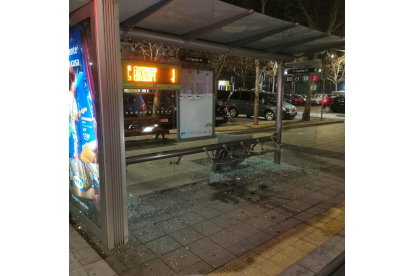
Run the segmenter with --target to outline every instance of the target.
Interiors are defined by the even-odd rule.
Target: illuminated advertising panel
[[[180,89],[181,85],[180,72],[180,66],[178,65],[162,64],[128,60],[122,60],[123,87],[140,87],[145,88],[168,89]]]
[[[98,132],[96,119],[95,96],[98,94],[94,86],[92,70],[91,50],[91,32],[90,19],[88,18],[74,25],[69,28],[69,128],[69,192],[70,202],[98,227],[102,227],[100,219],[101,214],[100,189],[100,180],[98,158]]]

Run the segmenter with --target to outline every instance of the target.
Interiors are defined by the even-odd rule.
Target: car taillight
[[[224,107],[224,112],[227,113],[227,107]]]
[[[322,100],[325,102],[327,102],[327,99]]]
[[[145,102],[142,102],[141,106],[140,111],[144,112],[148,111],[147,110]]]

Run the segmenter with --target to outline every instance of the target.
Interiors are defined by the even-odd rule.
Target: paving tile
[[[327,188],[320,189],[319,192],[329,195],[334,196],[336,196],[342,192],[334,189],[329,188],[331,187],[331,186]]]
[[[256,217],[249,219],[244,222],[250,225],[261,230],[264,230],[269,227],[275,224],[276,223],[272,220],[266,219],[262,217]]]
[[[261,213],[261,217],[263,217],[269,220],[273,221],[274,225],[275,224],[283,221],[288,218],[287,217],[286,215],[280,212],[273,210],[271,210],[266,212],[262,214]]]
[[[250,242],[251,243],[256,246],[258,246],[264,243],[273,238],[272,236],[264,232],[260,232],[246,239],[246,241]]]
[[[85,265],[101,259],[99,255],[90,247],[88,247],[90,246],[75,250],[72,251],[75,256],[79,261],[82,265]]]
[[[69,271],[76,269],[82,266],[82,265],[79,260],[77,260],[77,259],[69,263]]]
[[[185,214],[191,212],[193,209],[190,204],[183,204],[181,205],[176,205],[169,208],[166,208],[165,211],[166,212],[170,215],[174,217],[180,216]]]
[[[319,236],[314,234],[316,233],[312,233],[307,235],[306,236],[301,238],[303,240],[310,243],[314,244],[318,246],[324,242],[328,240],[328,237],[324,236]]]
[[[293,246],[293,244],[290,246],[289,246],[282,250],[280,252],[287,256],[288,256],[296,260],[298,260],[305,256],[308,253],[298,248]]]
[[[85,269],[89,276],[114,276],[116,273],[111,268],[103,259],[100,260],[84,266]]]
[[[344,237],[345,237],[345,228],[339,232],[338,231],[338,235],[340,235]]]
[[[314,207],[307,209],[306,212],[316,215],[317,215],[323,212],[324,210],[325,212],[325,209],[317,206],[314,206]]]
[[[227,250],[232,253],[236,255],[236,256],[240,256],[256,248],[256,245],[252,244],[252,243],[245,240],[241,240],[241,241],[228,247]]]
[[[122,256],[122,258],[120,257],[121,262],[127,267],[130,268],[134,267],[150,260],[154,259],[156,256],[153,252],[144,245],[140,245],[126,250]]]
[[[344,198],[343,198],[336,196],[337,197],[332,197],[328,199],[327,198],[327,202],[330,202],[334,204],[338,204],[342,202],[343,200],[344,202]]]
[[[322,202],[327,201],[333,196],[328,195],[318,192],[313,192],[301,198],[300,200],[304,202],[308,203],[312,205],[316,205],[321,203]]]
[[[252,213],[242,208],[238,208],[240,209],[233,210],[227,214],[233,217],[242,221],[244,221],[250,218],[251,218],[256,216]]]
[[[257,266],[255,267],[258,269],[263,273],[263,275],[273,276],[278,275],[284,270],[281,266],[278,265],[274,262],[267,260],[265,260]]]
[[[158,256],[160,256],[171,251],[180,247],[181,245],[169,236],[164,236],[160,238],[152,241],[145,244],[148,248]]]
[[[119,274],[117,275],[120,276],[136,276],[129,270],[126,271]]]
[[[306,221],[310,219],[316,215],[313,214],[305,211],[303,212],[302,212],[294,216],[293,218],[303,221]]]
[[[161,259],[175,271],[177,272],[182,270],[200,261],[201,261],[201,259],[192,253],[185,247],[182,247],[178,249],[166,254],[161,257]]]
[[[185,214],[181,216],[177,217],[178,220],[186,224],[191,226],[192,225],[199,223],[205,220],[207,220],[202,216],[194,212],[190,212],[190,213]]]
[[[132,269],[131,268],[131,272],[135,275],[144,276],[169,276],[174,274],[174,270],[173,270],[160,259],[158,258],[157,258],[150,261]]]
[[[303,240],[298,240],[292,244],[292,246],[305,252],[308,253],[312,252],[317,246],[311,243],[307,242]]]
[[[227,263],[236,258],[236,256],[228,251],[227,250],[223,250],[213,254],[204,260],[207,263],[214,268],[217,268]]]
[[[147,227],[139,229],[131,233],[138,239],[138,240],[144,243],[156,239],[165,235],[165,234],[162,230],[155,226],[149,226],[151,227]]]
[[[180,275],[187,276],[192,275],[196,276],[201,275],[205,275],[213,271],[215,269],[206,263],[207,262],[201,261],[181,271],[177,274]]]
[[[187,246],[190,251],[198,256],[202,259],[204,259],[212,255],[213,254],[223,250],[223,248],[215,243],[211,240],[208,238],[204,238],[190,244]]]
[[[332,243],[333,244],[340,250],[345,250],[345,239],[344,237],[339,235],[336,235],[334,236],[328,240],[328,243]]]
[[[164,232],[168,234],[179,230],[188,227],[177,219],[176,218],[172,218],[174,219],[171,219],[158,223],[157,226],[159,228]]]
[[[249,225],[243,222],[241,222],[237,224],[226,229],[228,230],[243,238],[246,238],[251,236],[259,232],[260,232],[260,230]]]
[[[301,212],[302,211],[294,207],[287,205],[282,205],[275,209],[277,211],[287,216],[287,217],[291,217]]]
[[[274,262],[281,267],[285,269],[286,269],[295,263],[296,263],[297,260],[284,254],[280,252],[279,252],[268,259]]]
[[[205,221],[197,224],[190,226],[197,231],[205,236],[208,236],[214,233],[223,229],[224,228],[208,220]]]
[[[260,255],[254,252],[250,252],[246,253],[238,258],[240,259],[244,262],[250,266],[254,267],[258,266],[262,263],[267,260],[267,259]]]
[[[302,211],[308,209],[312,207],[312,205],[308,203],[303,202],[299,200],[296,200],[292,201],[286,204],[287,205],[291,206]]]
[[[264,207],[264,206],[257,204],[250,204],[242,207],[241,208],[254,214],[254,215],[258,215],[265,212],[269,210],[269,209]]]
[[[326,210],[333,207],[334,206],[336,205],[334,204],[333,203],[324,201],[324,202],[318,204],[317,207],[324,208],[322,209]]]
[[[83,248],[90,246],[89,245],[82,236],[81,236],[76,232],[76,234],[71,235],[69,241],[69,248],[73,250],[75,250]],[[75,231],[77,230],[73,230]]]
[[[301,223],[301,221],[297,219],[293,218],[290,218],[278,224],[284,226],[290,229],[291,228],[295,227],[296,226]]]
[[[285,232],[290,229],[284,226],[279,224],[275,224],[263,230],[265,232],[268,234],[273,235],[271,236],[276,237]]]
[[[281,276],[314,276],[315,274],[315,273],[308,269],[298,264],[294,264],[287,269],[278,275]]]
[[[183,245],[185,245],[193,242],[204,237],[204,236],[196,231],[192,228],[190,227],[186,227],[188,228],[185,228],[170,234],[170,236]]]
[[[80,267],[70,271],[69,274],[71,276],[89,276],[84,267]]]
[[[236,224],[240,222],[241,221],[233,217],[228,215],[229,214],[224,214],[219,216],[218,216],[211,219],[209,220],[225,228],[231,227],[231,226]]]
[[[224,213],[220,211],[215,208],[209,207],[203,207],[203,208],[195,210],[194,212],[201,215],[206,218],[209,219],[220,215]]]
[[[121,273],[129,269],[114,255],[112,255],[106,258],[105,257],[105,261],[115,272],[117,274]]]
[[[222,212],[227,213],[234,210],[238,208],[239,207],[234,204],[230,203],[221,202],[221,203],[216,204],[212,206],[212,207],[221,211]]]
[[[224,229],[224,230],[219,231],[209,236],[210,239],[217,244],[224,248],[226,248],[242,240],[243,238],[228,230]]]
[[[320,254],[313,251],[300,260],[299,259],[298,264],[316,273],[317,272],[319,271],[329,263],[332,259],[326,256]]]

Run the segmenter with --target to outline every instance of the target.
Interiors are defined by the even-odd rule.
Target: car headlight
[[[284,111],[286,111],[286,108],[284,107],[281,109]]]
[[[295,111],[296,109],[296,107],[294,107],[291,109]]]

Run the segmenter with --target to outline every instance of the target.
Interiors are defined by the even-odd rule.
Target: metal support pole
[[[323,69],[323,71],[321,75],[323,76],[323,81],[322,96],[322,100],[321,115],[321,121],[323,117],[323,112],[324,108],[323,101],[324,97],[325,87],[326,71],[328,69]]]
[[[281,144],[282,132],[282,122],[283,110],[282,112],[283,104],[283,92],[284,94],[283,87],[284,89],[283,82],[284,63],[283,61],[278,64],[277,83],[277,96],[276,117],[276,140],[277,144]],[[275,150],[274,157],[274,161],[277,165],[281,163],[281,149],[279,148]]]

